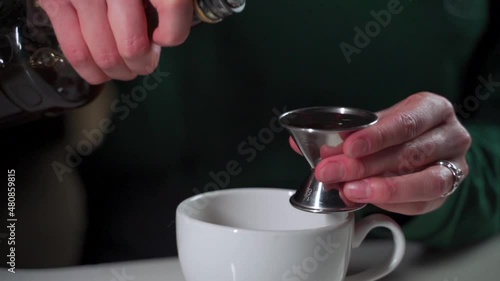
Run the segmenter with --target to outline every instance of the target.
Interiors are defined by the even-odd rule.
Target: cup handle
[[[358,248],[370,231],[378,227],[384,227],[388,229],[392,232],[394,243],[394,248],[391,255],[380,264],[365,271],[352,275],[346,276],[345,281],[372,281],[377,280],[385,276],[394,270],[400,263],[404,255],[406,246],[406,241],[403,232],[398,224],[394,220],[387,216],[380,214],[375,214],[367,217],[356,223],[354,233],[352,240],[352,248]]]

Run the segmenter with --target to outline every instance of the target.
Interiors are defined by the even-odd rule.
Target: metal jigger
[[[357,210],[367,205],[351,202],[344,197],[342,191],[343,184],[325,184],[317,180],[314,173],[315,166],[324,158],[343,153],[343,145],[344,141],[350,133],[360,129],[365,128],[376,123],[378,119],[377,115],[371,112],[358,109],[339,107],[314,107],[295,110],[286,113],[279,117],[280,124],[288,130],[299,148],[301,152],[311,166],[312,172],[307,180],[296,192],[290,199],[290,203],[296,208],[304,211],[316,213],[345,212]]]

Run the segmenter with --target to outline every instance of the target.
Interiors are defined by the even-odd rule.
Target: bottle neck
[[[202,11],[207,17],[214,21],[219,21],[235,13],[240,13],[244,8],[247,0],[195,0]]]

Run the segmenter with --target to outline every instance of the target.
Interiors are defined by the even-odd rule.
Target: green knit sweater
[[[484,39],[487,35],[494,48],[494,33],[488,33],[490,7],[488,0],[450,1],[422,1],[400,0],[346,1],[250,0],[244,12],[216,25],[202,25],[194,28],[186,43],[179,47],[165,48],[156,80],[139,78],[135,81],[118,84],[123,97],[130,96],[134,106],[122,101],[113,107],[116,130],[109,135],[104,145],[85,165],[85,169],[101,181],[107,179],[116,191],[108,196],[115,198],[128,189],[141,202],[157,206],[168,219],[173,217],[175,204],[159,200],[161,194],[184,197],[209,189],[259,186],[295,189],[309,172],[307,162],[289,148],[286,131],[276,126],[276,116],[289,109],[320,105],[351,106],[376,111],[386,108],[418,91],[430,91],[445,96],[457,106],[457,113],[473,137],[473,145],[467,157],[470,165],[470,174],[455,194],[437,211],[417,217],[399,217],[409,239],[422,241],[432,246],[456,246],[484,239],[500,231],[500,49],[483,47],[478,53],[477,46],[487,46]],[[229,163],[238,164],[238,173],[228,179],[222,176]],[[375,211],[367,207],[359,215]]]

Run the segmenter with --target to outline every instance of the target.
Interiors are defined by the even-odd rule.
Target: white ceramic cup
[[[370,216],[355,224],[353,213],[316,214],[300,211],[291,206],[289,199],[295,192],[290,190],[263,188],[243,188],[241,189],[230,189],[200,194],[185,200],[178,206],[176,214],[177,241],[180,263],[186,281],[299,281],[305,280],[318,281],[360,281],[377,280],[393,271],[403,258],[405,250],[405,238],[399,226],[391,218],[379,214]],[[376,227],[384,227],[391,230],[395,244],[391,255],[376,266],[360,273],[346,277],[350,257],[351,249],[359,246],[369,232]]]

